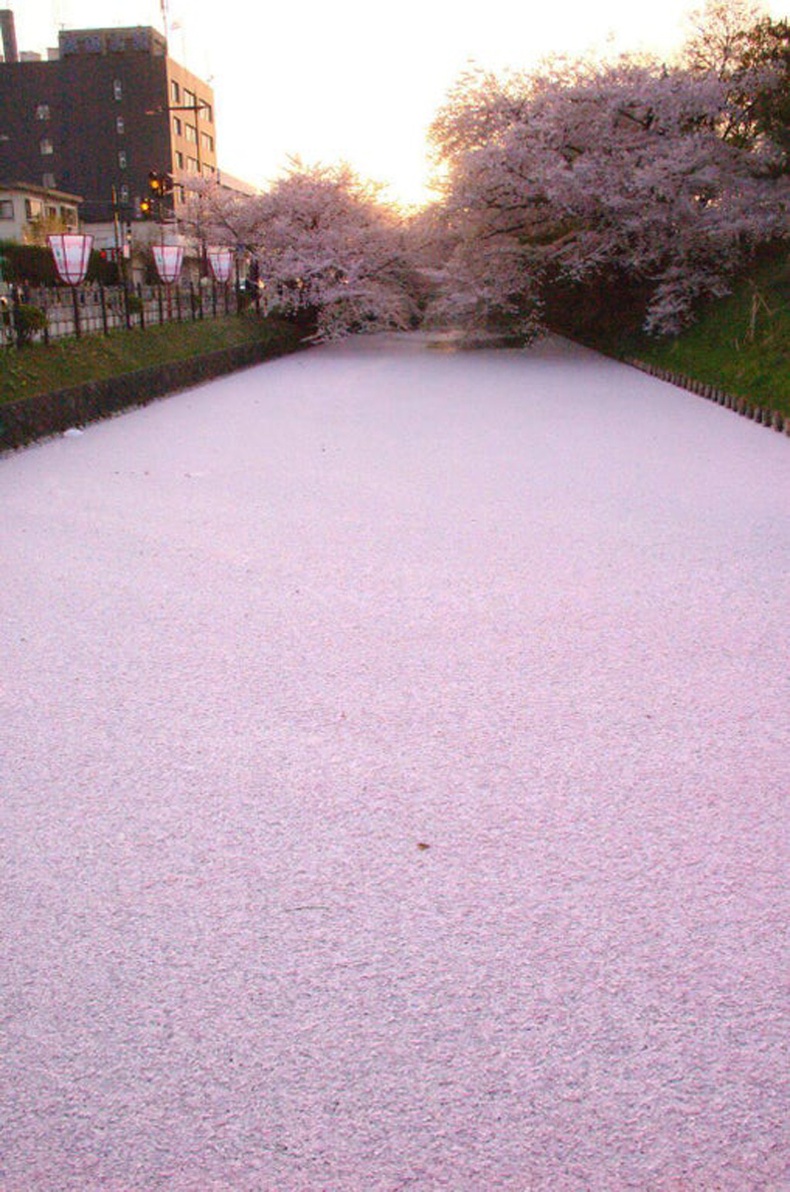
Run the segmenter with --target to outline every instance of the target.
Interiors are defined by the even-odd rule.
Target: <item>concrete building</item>
[[[170,174],[176,182],[173,194],[162,200],[165,215],[177,214],[184,195],[179,184],[190,178],[215,176],[217,165],[213,90],[207,83],[168,56],[166,38],[151,27],[70,30],[59,33],[57,50],[49,50],[47,60],[17,51],[12,14],[7,9],[0,14],[5,62],[0,63],[0,181],[19,179],[47,188],[83,195],[82,223],[130,222],[140,217],[140,201],[149,194],[149,173]]]

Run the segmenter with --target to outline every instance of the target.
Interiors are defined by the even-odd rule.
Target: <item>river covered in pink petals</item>
[[[2,1049],[1,1192],[392,1192],[403,1190],[594,1192],[747,1192],[789,1189],[787,996],[790,530],[790,441],[712,404],[560,340],[525,351],[447,352],[420,335],[361,338],[276,361],[0,459],[2,590]]]

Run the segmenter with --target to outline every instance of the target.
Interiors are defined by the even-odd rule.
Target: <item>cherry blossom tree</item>
[[[353,331],[407,328],[415,313],[409,266],[404,247],[402,219],[381,200],[381,188],[358,178],[348,167],[303,166],[299,162],[262,197],[259,209],[259,241],[257,253],[261,278],[275,295],[280,308],[293,313],[308,311],[315,313],[318,340],[333,339]]]
[[[657,333],[675,332],[688,321],[698,298],[725,294],[731,277],[756,246],[786,234],[788,225],[788,180],[777,177],[782,151],[767,135],[747,143],[722,136],[722,129],[737,122],[734,91],[713,71],[668,70],[650,59],[625,58],[610,64],[553,62],[532,76],[511,75],[502,80],[487,74],[463,77],[434,123],[432,135],[438,159],[447,172],[445,218],[456,239],[447,262],[441,312],[469,325],[509,322],[520,334],[533,335],[541,322],[541,299],[548,283],[563,279],[577,284],[626,277],[640,279],[650,291],[644,326]]]
[[[314,339],[331,340],[351,332],[407,327],[415,317],[414,278],[405,250],[403,220],[381,200],[380,187],[360,180],[348,167],[305,166],[295,160],[289,173],[263,194],[249,198],[222,192],[220,187],[203,185],[195,191],[193,224],[199,208],[204,233],[216,242],[242,245],[254,258],[258,277],[265,287],[269,308],[314,325]]]
[[[231,247],[253,253],[258,235],[260,196],[246,194],[222,185],[220,180],[196,178],[185,184],[186,201],[179,220],[183,230],[188,232],[196,241]]]

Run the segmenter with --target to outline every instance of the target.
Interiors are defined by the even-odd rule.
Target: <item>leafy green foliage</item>
[[[44,285],[54,285],[57,281],[57,274],[52,253],[49,248],[36,245],[19,244],[14,242],[6,241],[0,243],[0,254],[3,276],[6,282],[15,284]]]
[[[776,21],[766,18],[756,24],[749,32],[742,65],[742,73],[765,71],[765,79],[754,88],[751,115],[756,133],[769,136],[784,151],[784,172],[790,172],[790,24],[787,20]]]

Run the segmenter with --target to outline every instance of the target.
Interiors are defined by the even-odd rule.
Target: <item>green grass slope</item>
[[[762,267],[751,279],[742,282],[730,297],[707,307],[693,326],[676,339],[660,341],[643,337],[618,346],[621,353],[715,386],[734,396],[742,397],[790,416],[790,258]]]
[[[293,324],[258,319],[253,316],[232,317],[150,326],[145,329],[117,330],[106,336],[94,334],[56,341],[48,345],[32,345],[19,350],[14,347],[0,348],[0,404],[79,385],[88,381],[105,379],[144,368],[204,354],[245,343],[262,341],[271,344],[273,349],[285,350],[298,344],[301,333]]]

